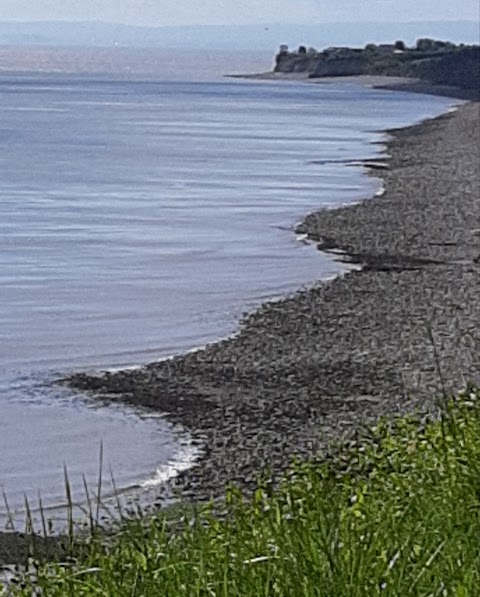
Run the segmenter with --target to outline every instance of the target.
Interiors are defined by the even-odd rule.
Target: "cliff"
[[[300,46],[297,51],[290,51],[283,45],[276,57],[275,73],[306,73],[310,78],[355,75],[376,75],[414,77],[434,84],[453,86],[480,93],[480,46],[456,46],[448,42],[441,42],[428,39],[420,39],[414,48],[408,48],[400,40],[393,44],[369,44],[363,49],[334,47],[319,51]]]

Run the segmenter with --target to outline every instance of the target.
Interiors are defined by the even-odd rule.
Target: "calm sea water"
[[[294,236],[293,226],[308,212],[322,206],[331,207],[373,195],[380,183],[346,161],[375,156],[385,128],[405,125],[443,112],[452,104],[450,99],[372,90],[347,82],[312,85],[223,79],[220,75],[239,67],[227,56],[187,59],[173,72],[168,59],[142,76],[137,55],[125,69],[102,55],[100,65],[90,56],[90,68],[69,67],[74,73],[50,72],[45,57],[41,73],[10,72],[0,76],[0,490],[6,491],[11,509],[21,508],[24,493],[35,502],[38,490],[48,505],[61,503],[65,463],[77,496],[81,491],[83,474],[94,484],[100,447],[103,442],[105,467],[112,467],[118,487],[125,488],[164,477],[192,456],[187,437],[159,417],[154,418],[127,408],[100,407],[51,383],[55,378],[75,370],[135,366],[198,346],[233,332],[240,314],[262,302],[342,271],[340,266]],[[243,65],[245,71],[268,70],[269,64],[250,54]],[[129,64],[124,52],[122,65]]]

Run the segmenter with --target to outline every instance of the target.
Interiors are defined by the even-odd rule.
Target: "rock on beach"
[[[385,193],[354,205],[309,214],[298,228],[324,250],[335,251],[345,260],[360,264],[360,268],[279,301],[268,303],[244,318],[237,335],[194,352],[136,370],[94,376],[75,374],[66,383],[93,395],[143,406],[164,413],[172,421],[181,424],[204,443],[205,454],[194,467],[176,480],[181,494],[198,500],[219,496],[230,481],[249,489],[265,466],[276,476],[286,469],[294,455],[310,456],[327,445],[330,439],[353,432],[361,423],[373,421],[382,415],[432,409],[438,396],[461,389],[467,382],[480,383],[480,103],[461,105],[456,111],[414,126],[389,132],[387,167],[374,172],[384,180]]]

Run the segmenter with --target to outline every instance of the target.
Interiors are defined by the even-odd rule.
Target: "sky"
[[[479,0],[330,0],[234,0],[24,0],[0,0],[0,21],[34,21],[51,20],[74,21],[102,21],[144,26],[210,25],[272,23],[317,23],[377,21],[382,22],[480,20]]]

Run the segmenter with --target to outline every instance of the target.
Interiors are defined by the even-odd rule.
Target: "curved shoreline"
[[[409,77],[380,75],[351,75],[329,76],[311,77],[305,72],[282,72],[268,71],[263,73],[251,74],[226,75],[230,78],[242,78],[251,80],[272,81],[284,81],[301,82],[321,85],[336,82],[340,79],[344,82],[361,84],[372,88],[393,91],[402,91],[455,98],[464,100],[479,101],[480,97],[480,91],[475,89],[466,89],[447,85],[443,85]]]
[[[480,104],[472,103],[425,123],[389,132],[387,168],[378,173],[384,179],[385,194],[350,206],[309,214],[298,228],[324,250],[340,251],[346,259],[360,264],[363,268],[260,308],[243,319],[238,334],[203,349],[135,370],[93,377],[78,373],[67,380],[70,385],[90,393],[162,411],[173,422],[180,423],[205,442],[205,454],[193,468],[178,477],[176,484],[181,496],[203,500],[220,495],[230,481],[251,488],[259,472],[268,467],[274,475],[280,474],[295,455],[309,456],[326,445],[329,439],[350,432],[361,423],[389,413],[429,409],[436,394],[461,388],[467,381],[480,383],[480,285],[479,162]]]
[[[308,215],[298,229],[325,249],[360,264],[363,268],[319,284],[285,299],[266,304],[246,317],[235,335],[203,349],[138,369],[93,376],[73,375],[67,383],[100,398],[144,406],[166,414],[171,421],[180,423],[205,445],[205,456],[173,482],[181,496],[199,500],[221,495],[226,484],[233,481],[246,488],[254,486],[256,475],[267,466],[278,476],[290,462],[294,454],[309,456],[327,445],[329,440],[351,432],[360,424],[386,414],[431,408],[436,393],[456,390],[468,381],[480,383],[480,171],[480,103],[471,103],[435,119],[389,133],[387,166],[375,174],[384,180],[385,193],[359,203]],[[5,554],[24,553],[16,535],[0,533],[0,564]]]

